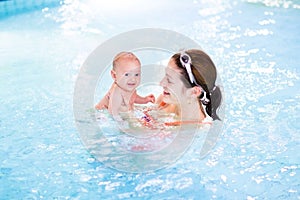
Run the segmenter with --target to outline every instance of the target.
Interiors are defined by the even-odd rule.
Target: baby
[[[114,116],[118,116],[120,112],[125,112],[133,110],[134,103],[141,104],[145,104],[149,102],[155,103],[155,98],[153,94],[147,95],[149,96],[143,97],[139,96],[136,91],[137,86],[140,84],[141,76],[141,64],[139,60],[133,53],[129,52],[121,52],[114,57],[113,64],[113,68],[111,71],[111,75],[114,81],[114,82],[105,96],[101,99],[99,103],[96,104],[95,108],[99,110],[102,109],[106,109]]]

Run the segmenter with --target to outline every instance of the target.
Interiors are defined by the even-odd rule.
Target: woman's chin
[[[170,95],[164,95],[163,98],[163,102],[167,103],[168,104],[176,104],[176,101],[173,101],[170,97]]]

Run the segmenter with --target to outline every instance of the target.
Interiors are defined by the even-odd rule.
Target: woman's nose
[[[166,80],[165,82],[166,78],[165,76],[160,82],[160,86],[165,87],[166,85]]]

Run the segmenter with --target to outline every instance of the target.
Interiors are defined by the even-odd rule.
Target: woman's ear
[[[111,75],[114,81],[116,81],[116,72],[113,70],[111,70]]]
[[[200,95],[202,91],[200,87],[196,86],[193,87],[188,89],[188,95],[192,97],[196,97],[195,98],[200,96]]]

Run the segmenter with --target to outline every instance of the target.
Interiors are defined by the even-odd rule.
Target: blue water
[[[300,1],[268,1],[264,0],[242,1],[188,1],[184,3],[169,1],[154,3],[150,1],[130,1],[126,3],[116,0],[98,4],[91,1],[67,1],[58,7],[38,8],[34,11],[12,15],[2,18],[0,22],[0,174],[0,199],[250,199],[300,199],[300,168],[300,122],[300,78],[299,63],[300,39],[299,35]],[[84,147],[80,139],[74,122],[73,111],[73,94],[75,82],[81,65],[90,53],[102,42],[123,32],[146,27],[170,29],[186,35],[199,43],[215,62],[225,91],[226,116],[223,130],[216,145],[210,154],[202,159],[194,155],[192,149],[174,164],[163,169],[146,173],[127,173],[108,168],[96,160]]]

